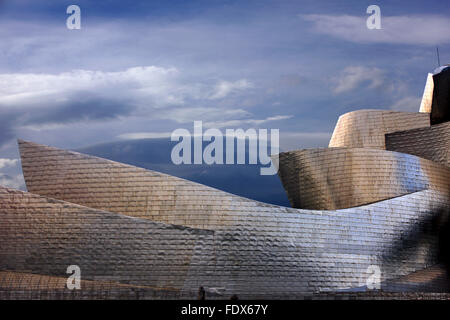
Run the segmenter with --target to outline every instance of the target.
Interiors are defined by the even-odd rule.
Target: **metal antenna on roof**
[[[438,46],[436,48],[437,52],[438,66],[439,68],[441,64],[440,63],[439,51]]]

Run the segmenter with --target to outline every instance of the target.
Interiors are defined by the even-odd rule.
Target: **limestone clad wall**
[[[429,73],[428,72],[426,83],[424,90],[423,95],[420,106],[419,112],[431,114],[432,107],[433,95],[434,87],[433,74]]]

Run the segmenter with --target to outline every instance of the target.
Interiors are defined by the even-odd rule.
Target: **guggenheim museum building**
[[[290,200],[291,208],[262,203],[169,175],[96,157],[22,140],[18,142],[27,192],[0,187],[0,299],[196,299],[200,287],[204,288],[207,299],[228,299],[235,294],[240,299],[332,299],[350,297],[368,299],[415,298],[450,299],[450,67],[444,66],[429,74],[418,112],[400,112],[384,110],[358,110],[343,115],[339,118],[327,148],[296,150],[279,154],[278,174]],[[74,278],[70,270],[78,271],[79,278]]]

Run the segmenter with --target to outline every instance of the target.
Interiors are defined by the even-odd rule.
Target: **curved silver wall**
[[[450,267],[450,169],[448,165],[448,122],[430,126],[430,113],[435,102],[428,82],[421,114],[376,110],[356,111],[340,116],[328,149],[296,150],[280,154],[279,174],[294,208],[281,207],[247,199],[196,183],[161,173],[74,152],[19,140],[23,171],[28,192],[0,187],[0,299],[36,298],[61,299],[134,299],[195,298],[200,285],[206,289],[208,298],[227,299],[236,294],[241,298],[329,298],[344,294],[370,298],[396,297],[397,292],[410,292],[410,298],[430,297],[424,291],[448,295]],[[82,271],[82,290],[70,291],[64,285],[68,265],[78,265]],[[381,271],[381,291],[367,291],[367,281],[372,275],[373,266]]]
[[[78,264],[84,272],[84,280],[116,282],[122,284],[154,287],[160,290],[171,288],[182,296],[193,297],[198,286],[204,286],[208,292],[222,299],[237,293],[242,298],[296,298],[313,295],[328,291],[350,290],[364,286],[368,276],[367,269],[371,264],[381,267],[384,282],[427,268],[438,262],[437,239],[435,234],[422,232],[421,226],[430,224],[429,219],[450,207],[448,196],[430,189],[360,207],[331,211],[304,210],[273,206],[238,197],[184,180],[98,158],[21,141],[22,160],[27,184],[33,193],[46,193],[46,197],[5,189],[1,190],[2,226],[0,244],[1,260],[0,269],[62,277],[67,265]],[[138,183],[120,185],[120,192],[128,196],[128,202],[110,208],[121,208],[122,213],[92,209],[96,202],[90,202],[91,209],[47,197],[62,198],[66,194],[84,195],[87,190],[93,200],[106,194],[97,182],[97,178],[116,182],[127,177]],[[163,198],[140,212],[134,208],[142,197],[142,193]],[[207,194],[211,199],[211,205],[196,202],[197,206],[188,216],[188,198]],[[184,186],[181,199],[164,198],[160,191],[174,195],[174,186]],[[147,215],[153,205],[160,207],[164,200],[169,208],[161,215]],[[171,223],[180,219],[198,227],[187,227]],[[422,241],[415,243],[409,238],[418,232]],[[52,179],[59,188],[50,188]],[[148,183],[149,179],[156,183],[153,188]],[[86,177],[95,176],[91,184]],[[85,196],[80,196],[78,202],[84,202]],[[76,197],[71,197],[71,203],[77,202]],[[105,183],[106,192],[112,187]]]
[[[450,122],[446,122],[428,127],[403,131],[391,133],[386,135],[386,149],[414,155],[440,163],[447,166],[450,166]]]
[[[404,112],[381,110],[364,109],[350,112],[340,116],[330,140],[329,147],[371,148],[381,149],[385,149],[385,134],[405,130],[430,126],[430,115],[426,113]]]
[[[438,163],[411,155],[382,150],[362,148],[324,148],[299,150],[281,153],[279,157],[280,165],[279,174],[292,206],[298,208],[322,210],[330,210],[354,207],[396,197],[410,193],[428,189],[445,194],[450,193],[450,169]]]

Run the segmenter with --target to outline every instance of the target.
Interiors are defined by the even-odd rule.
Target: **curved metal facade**
[[[92,209],[18,191],[1,189],[2,209],[2,229],[0,234],[1,270],[10,270],[55,276],[63,276],[67,266],[75,264],[81,267],[83,279],[90,280],[112,281],[124,284],[169,288],[180,291],[180,295],[194,292],[200,285],[212,292],[219,292],[221,297],[227,298],[233,294],[248,298],[268,298],[299,297],[327,291],[342,290],[364,286],[369,265],[380,265],[384,282],[430,266],[437,262],[437,238],[432,234],[423,233],[421,242],[414,245],[402,243],[420,225],[429,224],[428,218],[440,209],[450,207],[447,199],[428,190],[366,206],[338,211],[313,211],[257,206],[250,209],[237,206],[233,213],[235,218],[231,224],[218,230],[196,229],[165,224]],[[399,247],[398,253],[392,251],[394,245]]]
[[[340,116],[330,140],[329,147],[370,148],[385,149],[385,134],[405,130],[430,126],[430,115],[425,113],[403,112],[380,110],[357,110]]]
[[[39,296],[52,299],[195,298],[200,285],[206,289],[208,298],[227,299],[236,293],[241,298],[327,298],[363,290],[367,298],[394,297],[397,292],[412,292],[411,298],[425,297],[425,292],[448,292],[448,272],[450,265],[449,217],[450,207],[449,166],[430,153],[408,152],[422,156],[383,150],[387,147],[397,151],[414,149],[418,130],[432,130],[427,139],[437,141],[443,138],[436,126],[430,127],[430,114],[369,110],[345,114],[339,120],[328,149],[298,150],[280,154],[279,173],[293,206],[309,209],[288,208],[258,202],[165,174],[82,154],[19,140],[23,171],[28,192],[0,187],[0,297],[9,299]],[[78,265],[82,272],[82,288],[72,292],[63,286],[68,265]],[[368,271],[373,265],[380,269],[382,291],[367,291]],[[407,134],[409,148],[403,145],[402,134]],[[438,143],[438,148],[441,154],[446,147]],[[407,133],[392,133],[401,130]]]
[[[450,169],[437,163],[411,155],[388,151],[363,148],[329,148],[325,149],[307,149],[281,153],[279,174],[292,206],[296,208],[323,210],[332,210],[358,206],[388,199],[427,189],[446,194],[450,193]]]
[[[448,166],[450,166],[450,122],[445,122],[429,127],[416,129],[392,133],[386,135],[386,149],[414,155]]]

